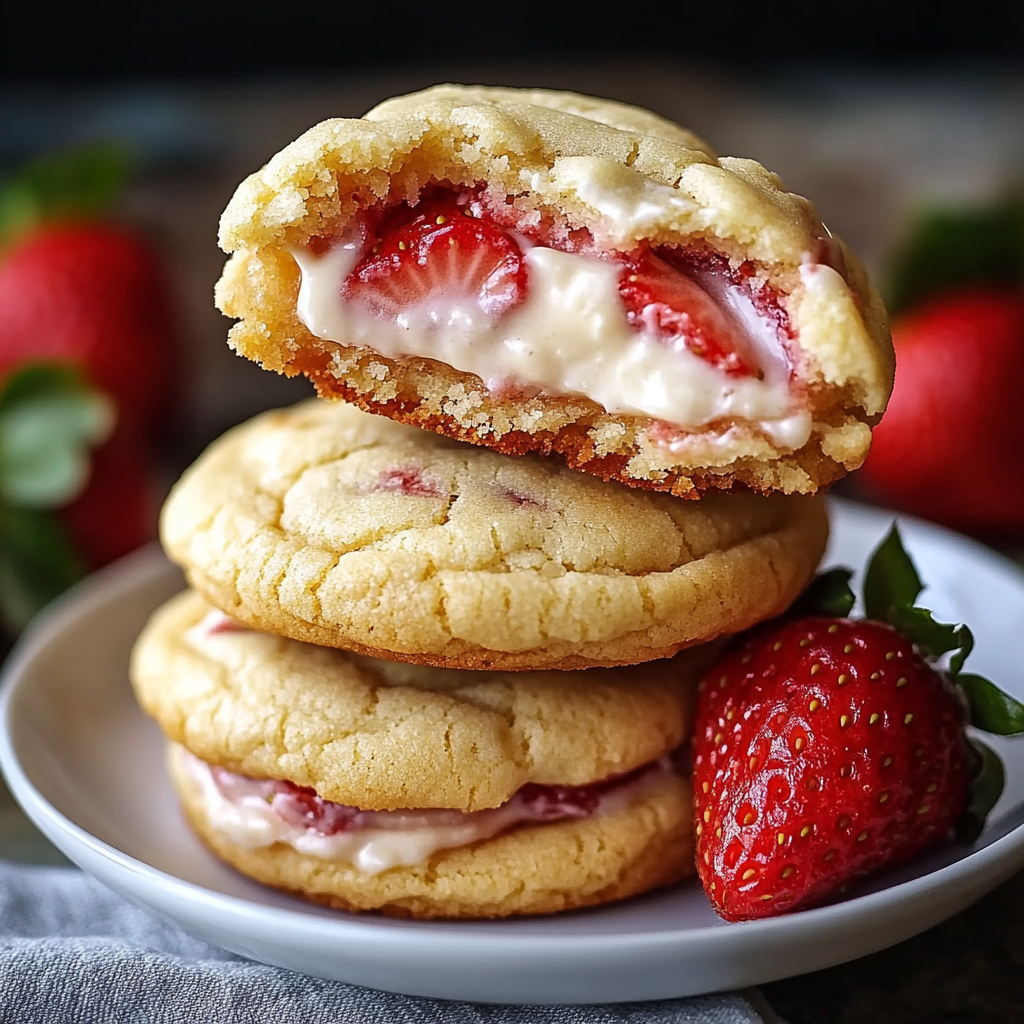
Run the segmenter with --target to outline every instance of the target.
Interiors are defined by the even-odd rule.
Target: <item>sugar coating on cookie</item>
[[[155,613],[132,650],[131,679],[141,706],[156,719],[166,736],[209,765],[239,775],[309,787],[325,800],[370,811],[429,807],[474,812],[502,806],[525,786],[587,786],[649,765],[689,740],[695,680],[713,653],[685,651],[674,659],[633,667],[573,672],[490,673],[439,669],[372,659],[248,629],[218,612],[192,591],[171,600]]]
[[[806,199],[784,191],[778,178],[750,159],[718,158],[693,134],[639,108],[564,93],[444,86],[388,101],[359,119],[335,119],[315,126],[240,185],[222,217],[220,243],[231,255],[216,292],[219,307],[238,320],[229,337],[236,350],[279,372],[308,374],[322,395],[346,398],[368,410],[507,453],[557,452],[573,466],[606,478],[689,497],[739,484],[757,491],[814,492],[861,463],[891,389],[894,360],[882,304],[852,254],[824,228]]]
[[[397,660],[465,669],[572,669],[648,661],[741,629],[783,611],[810,580],[826,545],[828,519],[821,499],[799,496],[711,495],[699,503],[609,484],[534,457],[511,459],[364,413],[345,403],[316,401],[258,417],[217,440],[178,482],[162,511],[163,544],[196,589],[220,610],[250,625],[297,639]]]

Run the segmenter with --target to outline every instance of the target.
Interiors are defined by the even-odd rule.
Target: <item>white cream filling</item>
[[[186,642],[202,653],[210,653],[209,644],[212,638],[215,641],[225,635],[236,635],[240,633],[254,633],[258,632],[245,626],[237,620],[217,609],[210,609],[202,619],[188,630],[185,635]]]
[[[598,181],[593,173],[592,162],[586,159],[568,158],[559,161],[553,173],[533,175],[530,184],[533,191],[543,191],[553,183],[576,194],[577,198],[597,211],[612,228],[612,238],[622,241],[641,236],[673,215],[691,215],[698,205],[688,195],[667,185],[657,183],[645,178],[633,169],[610,164],[604,168],[605,174],[614,176],[615,185],[611,188],[607,180]]]
[[[797,449],[811,436],[810,412],[797,407],[789,388],[789,368],[774,328],[759,315],[746,291],[710,275],[698,282],[754,346],[764,378],[731,377],[679,344],[666,343],[650,322],[638,330],[630,324],[618,287],[621,264],[535,245],[525,252],[529,280],[526,299],[497,320],[485,314],[473,296],[442,293],[428,306],[413,307],[393,321],[376,317],[360,303],[344,299],[341,287],[362,256],[365,243],[362,231],[318,256],[305,249],[292,250],[302,273],[297,314],[314,336],[334,342],[368,347],[390,358],[418,357],[434,359],[479,377],[495,392],[512,385],[555,395],[584,395],[612,414],[645,415],[691,431],[723,417],[753,422],[778,446]]]
[[[360,813],[378,827],[356,827],[332,836],[287,822],[266,799],[264,786],[254,780],[232,779],[230,798],[219,787],[208,765],[179,745],[172,745],[171,754],[180,770],[192,781],[209,824],[234,844],[246,848],[260,848],[283,842],[301,853],[330,861],[348,863],[365,874],[375,875],[394,867],[420,865],[438,851],[462,847],[487,839],[516,826],[532,822],[558,820],[532,812],[529,805],[512,800],[498,808],[470,813],[448,810],[423,810]],[[586,814],[565,814],[564,818],[602,815],[619,810],[640,797],[651,784],[673,770],[669,757],[664,757],[653,770],[602,795],[595,809]]]

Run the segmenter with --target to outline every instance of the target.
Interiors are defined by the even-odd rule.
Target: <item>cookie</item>
[[[232,347],[273,371],[310,376],[322,396],[345,398],[368,410],[509,454],[558,452],[571,466],[611,480],[688,497],[741,486],[757,491],[814,492],[861,464],[891,389],[894,363],[884,308],[852,254],[826,231],[807,200],[784,191],[778,178],[751,160],[717,156],[692,134],[644,110],[567,93],[445,86],[388,101],[359,119],[335,119],[314,127],[241,184],[222,216],[220,242],[231,255],[217,288],[218,307],[239,321],[229,333]]]
[[[674,659],[636,666],[575,672],[490,673],[440,669],[372,659],[248,629],[212,609],[198,594],[186,591],[157,611],[135,645],[131,665],[132,682],[141,707],[156,719],[165,735],[204,761],[232,773],[264,779],[280,778],[315,790],[323,799],[368,810],[385,811],[411,807],[450,808],[470,812],[500,806],[526,785],[579,787],[636,769],[677,748],[690,737],[694,682],[710,658],[702,649],[684,652]]]
[[[494,916],[548,912],[617,899],[673,882],[693,873],[692,794],[676,756],[691,734],[695,682],[707,660],[697,650],[651,665],[573,673],[474,673],[385,662],[246,629],[187,591],[157,610],[133,649],[131,676],[138,699],[171,741],[169,764],[175,786],[195,830],[217,854],[253,878],[341,908],[429,916]]]
[[[217,608],[251,626],[313,643],[385,658],[453,668],[506,670],[583,668],[655,660],[781,613],[810,580],[826,543],[827,519],[822,499],[798,496],[710,495],[699,503],[613,485],[535,457],[512,459],[364,413],[345,403],[315,401],[262,415],[217,440],[177,483],[164,507],[160,533],[169,556],[183,567],[190,583]]]
[[[545,914],[620,900],[680,881],[694,874],[692,795],[689,783],[679,775],[662,775],[625,806],[591,817],[520,827],[471,845],[437,851],[420,864],[397,866],[375,874],[361,871],[346,862],[327,860],[280,842],[254,846],[237,842],[220,825],[194,769],[178,749],[171,756],[171,776],[192,827],[212,851],[241,872],[257,881],[345,911],[379,911],[392,916],[424,918],[482,918]]]

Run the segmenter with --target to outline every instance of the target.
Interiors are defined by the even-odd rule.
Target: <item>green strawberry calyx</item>
[[[33,364],[18,370],[0,386],[0,622],[10,633],[22,629],[35,613],[84,575],[83,565],[66,530],[52,511],[70,503],[81,493],[89,477],[91,449],[106,440],[114,425],[114,404],[88,386],[75,369],[57,364]]]
[[[866,619],[888,623],[914,644],[929,660],[936,662],[950,654],[944,673],[958,687],[967,705],[970,725],[984,732],[1006,736],[1024,734],[1024,705],[983,676],[963,671],[964,663],[974,647],[974,636],[965,624],[946,624],[936,621],[931,612],[915,603],[925,587],[894,523],[869,559],[863,583],[863,603]],[[957,826],[957,834],[969,842],[978,837],[986,816],[1000,795],[1004,782],[1004,766],[996,753],[974,737],[967,738],[973,769],[967,807]],[[846,568],[837,568],[818,575],[794,606],[795,613],[846,618],[857,602],[850,584],[853,572]]]
[[[911,225],[906,238],[890,260],[886,302],[891,317],[914,307],[931,297],[962,288],[979,287],[1018,288],[1024,280],[1024,192],[1016,192],[984,206],[936,207],[920,211]]]
[[[37,157],[0,181],[0,245],[46,221],[95,216],[104,210],[120,193],[131,173],[133,161],[126,146],[110,143],[94,143]]]

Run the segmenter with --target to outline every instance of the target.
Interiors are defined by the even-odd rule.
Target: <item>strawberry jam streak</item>
[[[235,633],[252,632],[251,628],[220,611],[212,608],[196,628],[199,633],[210,636]]]
[[[362,301],[375,316],[398,322],[412,309],[429,309],[432,298],[453,291],[475,297],[483,313],[495,321],[524,300],[529,284],[522,242],[621,262],[619,288],[629,324],[638,330],[653,329],[663,343],[682,346],[731,377],[763,377],[763,368],[749,331],[721,299],[726,289],[740,289],[782,343],[792,336],[791,325],[775,291],[767,285],[755,286],[753,265],[746,261],[735,267],[725,255],[708,247],[650,249],[646,244],[629,253],[600,251],[589,231],[560,229],[547,218],[526,225],[512,204],[490,210],[484,205],[480,189],[452,190],[433,186],[412,206],[404,202],[384,212],[371,211],[365,227],[376,240],[344,281],[342,295]],[[323,251],[330,243],[317,237],[310,244],[314,252]]]
[[[405,465],[380,471],[376,483],[372,488],[373,491],[393,492],[408,496],[421,497],[448,497],[448,494],[432,481],[424,477],[423,468],[413,465]]]
[[[406,829],[420,825],[434,826],[457,825],[472,820],[473,812],[432,809],[422,810],[368,811],[322,799],[313,788],[300,786],[285,780],[254,780],[215,766],[208,766],[216,786],[226,799],[231,800],[236,793],[252,794],[255,788],[281,819],[290,825],[329,836],[361,829]],[[523,818],[534,822],[548,822],[589,817],[598,809],[603,798],[665,769],[683,773],[686,754],[676,751],[671,754],[626,773],[584,786],[548,786],[529,783],[521,787],[501,809],[521,810]]]

